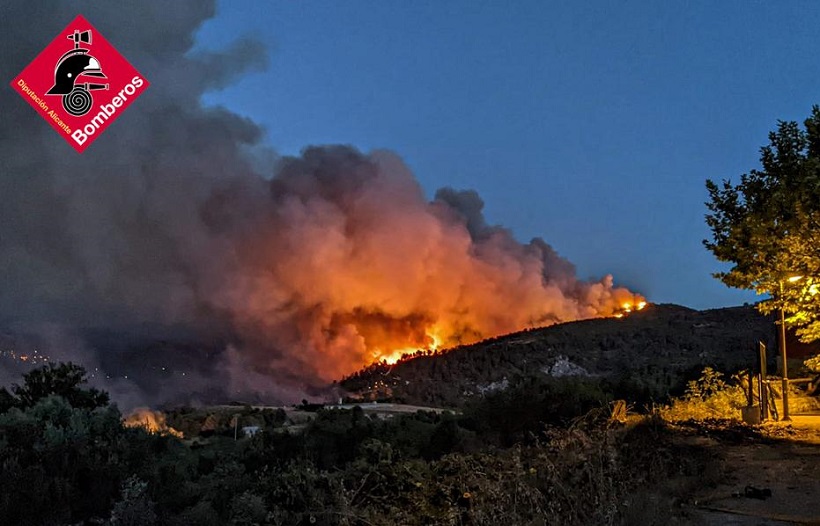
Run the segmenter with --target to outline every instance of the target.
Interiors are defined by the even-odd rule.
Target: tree
[[[109,399],[108,394],[93,388],[88,389],[81,387],[87,383],[85,368],[68,362],[57,364],[51,363],[26,373],[23,377],[23,385],[15,385],[11,388],[17,398],[17,405],[21,407],[32,407],[40,400],[52,395],[63,397],[72,407],[91,409],[107,406]],[[0,392],[0,403],[7,398]]]
[[[157,523],[157,516],[155,512],[155,504],[150,498],[148,491],[148,484],[135,476],[131,476],[122,483],[121,499],[114,504],[111,517],[105,526],[151,526]]]
[[[759,309],[766,314],[780,307],[790,314],[786,322],[799,328],[798,333],[805,342],[820,339],[820,106],[814,106],[802,129],[796,122],[779,121],[777,130],[769,134],[769,145],[761,147],[761,168],[742,175],[739,184],[733,185],[728,179],[719,184],[707,179],[706,185],[710,198],[706,204],[710,212],[705,219],[712,233],[712,240],[704,240],[704,245],[721,261],[733,264],[729,271],[713,274],[728,286],[754,290],[759,294],[770,294],[770,299],[759,304]],[[789,277],[803,276],[798,281],[790,282]]]
[[[122,476],[130,464],[137,465],[150,457],[144,454],[137,456],[131,451],[137,449],[136,434],[145,432],[123,429],[120,412],[113,405],[94,409],[74,407],[64,398],[57,396],[46,396],[29,407],[14,407],[0,415],[0,465],[2,469],[0,480],[0,523],[24,526],[50,524],[79,524],[89,518],[106,516],[116,495]]]

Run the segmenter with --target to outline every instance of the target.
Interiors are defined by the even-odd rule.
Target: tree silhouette
[[[69,362],[57,364],[51,363],[26,373],[23,377],[23,385],[13,385],[12,390],[17,399],[15,405],[24,408],[33,406],[39,401],[49,396],[55,395],[64,398],[72,407],[89,409],[93,409],[107,405],[109,401],[109,395],[105,392],[92,388],[83,388],[82,386],[87,383],[85,368]],[[0,404],[7,400],[0,392]]]

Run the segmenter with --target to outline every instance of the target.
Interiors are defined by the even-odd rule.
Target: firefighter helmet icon
[[[102,71],[99,61],[89,53],[89,49],[80,48],[81,43],[92,45],[92,35],[90,30],[80,32],[75,30],[72,35],[68,35],[67,38],[74,41],[74,47],[60,58],[55,67],[54,76],[54,86],[45,94],[62,96],[62,105],[69,114],[79,117],[89,112],[93,103],[92,90],[105,90],[109,89],[109,84],[104,84],[85,82],[77,82],[78,78],[82,76],[88,77],[107,78]]]

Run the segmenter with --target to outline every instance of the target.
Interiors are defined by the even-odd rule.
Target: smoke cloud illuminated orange
[[[644,298],[614,284],[611,275],[590,283],[576,278],[574,267],[539,238],[520,244],[506,228],[487,225],[482,214],[483,202],[475,192],[443,189],[429,202],[408,168],[394,155],[385,151],[364,155],[348,147],[308,148],[300,158],[286,158],[270,185],[272,201],[264,219],[245,237],[238,253],[238,273],[226,277],[227,288],[221,289],[219,299],[253,347],[273,348],[264,360],[269,368],[310,371],[325,379],[336,378],[378,360],[396,361],[403,353],[467,343],[521,329],[586,318],[616,315],[625,303],[638,306]]]
[[[89,2],[87,16],[99,26],[116,28],[120,49],[151,78],[152,86],[133,111],[81,156],[60,154],[24,103],[4,106],[4,120],[14,123],[16,140],[0,141],[5,177],[0,178],[4,206],[0,208],[0,319],[22,335],[54,343],[39,348],[51,357],[67,356],[95,370],[108,391],[124,393],[137,386],[134,402],[263,397],[291,401],[320,392],[328,382],[381,358],[390,361],[416,349],[443,348],[534,326],[619,314],[624,303],[639,304],[644,298],[614,284],[611,275],[589,281],[579,280],[573,266],[539,238],[521,244],[507,229],[485,222],[482,199],[474,192],[442,188],[430,199],[398,156],[382,151],[366,154],[345,146],[308,147],[300,156],[281,158],[264,141],[265,131],[247,117],[203,104],[207,93],[266,63],[265,45],[245,38],[224,49],[192,49],[202,23],[214,14],[214,3],[189,0],[175,3],[170,15],[157,20],[157,11],[169,12],[168,2],[131,11],[109,2]],[[37,30],[13,24],[0,34],[4,49],[15,50],[0,67],[11,78],[64,26],[55,12],[75,9],[62,1],[45,7],[7,1],[7,20],[37,20]],[[138,357],[124,367],[120,362],[148,349],[157,360],[140,369]],[[168,345],[152,346],[168,336]],[[259,99],[258,104],[284,103]]]

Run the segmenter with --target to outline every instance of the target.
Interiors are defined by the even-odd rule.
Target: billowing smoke
[[[258,43],[242,39],[223,53],[192,53],[195,30],[215,12],[210,3],[194,0],[175,2],[143,2],[129,7],[99,2],[3,3],[0,16],[10,22],[0,34],[4,56],[2,78],[11,79],[78,13],[84,14],[152,84],[145,94],[80,157],[9,88],[0,97],[4,125],[0,144],[0,322],[6,330],[28,334],[55,325],[84,334],[102,327],[114,334],[175,330],[224,352],[201,351],[224,375],[200,379],[195,389],[204,391],[210,383],[231,391],[263,389],[284,398],[294,385],[317,385],[381,358],[393,359],[404,350],[464,343],[531,326],[613,314],[623,302],[636,300],[630,291],[614,287],[609,276],[597,282],[578,281],[573,267],[540,238],[522,245],[504,228],[489,225],[482,214],[483,202],[475,192],[442,188],[430,202],[409,170],[396,155],[382,150],[366,154],[346,146],[309,147],[298,157],[279,158],[259,142],[263,134],[255,124],[224,109],[202,107],[200,95],[265,62],[264,50]],[[97,344],[93,349],[101,363],[111,346]]]
[[[267,221],[253,229],[237,254],[240,272],[230,278],[220,306],[233,314],[243,333],[260,335],[280,349],[299,349],[282,357],[290,363],[296,361],[330,379],[402,349],[463,343],[528,327],[613,313],[625,301],[634,301],[631,292],[613,287],[609,277],[595,284],[577,281],[574,268],[539,238],[522,246],[505,228],[487,226],[481,212],[483,203],[476,193],[442,189],[429,203],[412,174],[396,156],[385,151],[364,155],[348,147],[307,148],[299,158],[284,158],[270,186],[270,206]]]

